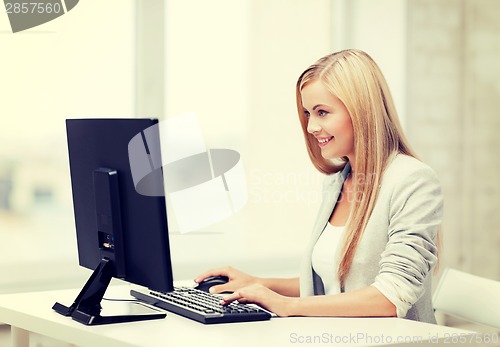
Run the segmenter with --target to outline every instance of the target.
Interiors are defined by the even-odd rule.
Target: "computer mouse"
[[[209,290],[212,286],[217,285],[225,284],[229,281],[228,277],[224,276],[215,276],[211,277],[208,277],[198,284],[198,285],[194,288],[205,292],[209,292]]]

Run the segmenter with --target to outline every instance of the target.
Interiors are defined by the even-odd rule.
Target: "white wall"
[[[449,266],[489,278],[500,279],[500,213],[500,181],[497,176],[500,169],[500,157],[497,152],[500,144],[498,110],[500,106],[500,46],[498,38],[500,34],[500,2],[491,0],[439,1],[409,1],[408,40],[409,67],[408,100],[410,139],[423,159],[436,170],[441,180],[445,197],[443,236],[442,268]]]
[[[399,117],[404,128],[406,123],[406,38],[407,40],[406,29],[407,17],[406,19],[407,0],[334,0],[334,10],[332,16],[336,35],[334,45],[335,50],[350,48],[362,49],[372,56],[381,69],[391,90]]]
[[[319,179],[308,159],[295,108],[294,86],[299,74],[315,60],[331,51],[330,1],[239,0],[220,0],[208,2],[201,0],[177,1],[169,0],[165,11],[166,87],[166,113],[168,117],[192,111],[196,112],[208,147],[235,149],[241,153],[247,179],[249,194],[248,204],[231,218],[206,228],[195,235],[171,235],[174,264],[194,263],[192,272],[203,271],[207,267],[227,264],[240,265],[254,271],[268,271],[267,267],[276,269],[286,267],[289,272],[297,271],[304,241],[309,235],[319,202]]]

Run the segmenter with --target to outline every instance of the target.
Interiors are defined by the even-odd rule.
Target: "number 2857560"
[[[63,12],[63,9],[60,3],[31,2],[5,2],[6,10],[7,14],[50,14],[55,13],[57,14]]]

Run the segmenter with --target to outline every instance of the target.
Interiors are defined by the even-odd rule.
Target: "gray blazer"
[[[388,165],[384,173],[378,197],[373,211],[356,251],[351,268],[344,285],[344,291],[348,292],[371,285],[375,287],[396,306],[397,316],[425,322],[436,323],[431,300],[431,271],[437,260],[435,239],[442,220],[443,204],[441,188],[438,178],[432,169],[415,158],[398,153]],[[300,272],[300,296],[325,295],[322,280],[312,269],[311,259],[313,248],[329,220],[340,193],[344,180],[350,171],[350,167],[348,163],[341,172],[327,176],[323,186],[323,199]],[[331,275],[337,278],[338,259],[337,259]],[[336,281],[336,292],[341,293],[340,283]]]

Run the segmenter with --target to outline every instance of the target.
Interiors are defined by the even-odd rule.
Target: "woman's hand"
[[[241,288],[249,286],[253,284],[259,283],[259,278],[252,276],[231,267],[227,266],[228,267],[219,268],[210,270],[203,274],[197,277],[194,281],[198,283],[202,282],[205,278],[216,276],[224,276],[228,277],[229,281],[225,284],[220,285],[216,285],[210,288],[210,293],[216,294],[226,292],[235,292]]]
[[[292,315],[294,303],[300,299],[283,296],[258,283],[245,287],[241,288],[226,296],[222,300],[222,305],[227,305],[236,300],[241,303],[253,303],[258,305],[267,310],[272,312],[281,317],[286,317]]]

